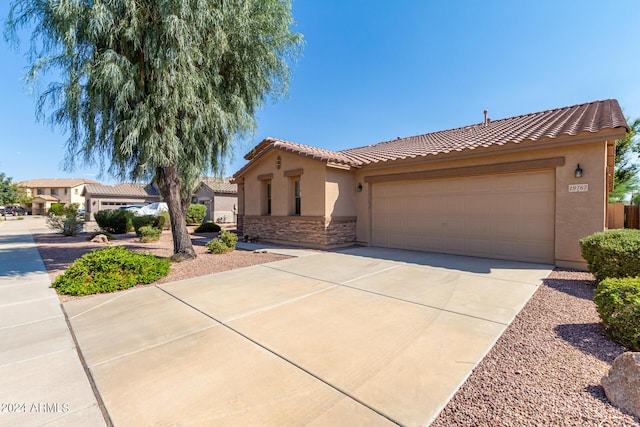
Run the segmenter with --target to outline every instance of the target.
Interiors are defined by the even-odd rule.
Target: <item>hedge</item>
[[[640,351],[640,276],[631,278],[612,278],[603,280],[596,288],[594,299],[604,330],[615,340],[634,351]]]
[[[626,229],[619,229],[595,233],[580,240],[580,244],[583,258],[587,261],[589,270],[591,271],[599,282],[607,278],[619,278],[640,276],[640,230]]]
[[[113,210],[100,210],[94,214],[94,218],[100,228],[114,234],[124,234],[134,229],[132,222],[133,215],[132,213],[122,209],[115,209]]]

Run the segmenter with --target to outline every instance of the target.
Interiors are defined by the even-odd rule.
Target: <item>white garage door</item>
[[[529,172],[426,180],[384,182],[372,184],[372,245],[377,246],[535,262],[554,263],[555,170]]]

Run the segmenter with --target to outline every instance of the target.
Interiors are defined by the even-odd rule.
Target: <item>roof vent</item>
[[[483,124],[485,125],[491,120],[488,117],[488,110],[484,110],[484,119]]]

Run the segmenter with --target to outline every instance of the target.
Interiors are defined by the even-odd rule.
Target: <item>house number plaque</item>
[[[570,184],[568,187],[569,192],[588,192],[588,184]]]

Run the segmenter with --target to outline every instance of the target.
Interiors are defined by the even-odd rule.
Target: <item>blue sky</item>
[[[263,106],[258,115],[258,129],[252,137],[237,144],[233,158],[226,162],[225,174],[230,175],[244,164],[243,155],[265,137],[271,136],[333,150],[372,144],[386,140],[458,127],[480,122],[486,108],[492,120],[608,98],[617,98],[626,115],[634,118],[640,116],[640,57],[637,53],[639,43],[640,5],[637,0],[544,0],[525,2],[506,0],[479,1],[421,0],[296,0],[292,6],[297,30],[305,36],[304,52],[294,67],[288,98]],[[35,121],[35,95],[29,93],[22,80],[27,64],[24,53],[28,41],[25,37],[22,52],[13,51],[5,42],[0,43],[0,139],[0,170],[16,182],[33,178],[76,177],[115,183],[110,176],[96,177],[96,170],[78,165],[72,173],[61,169],[66,136],[62,130]],[[8,11],[8,0],[0,3],[0,17],[5,21]]]

